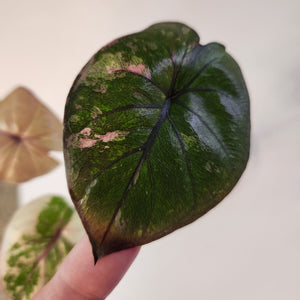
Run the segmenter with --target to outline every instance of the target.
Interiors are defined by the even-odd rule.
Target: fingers
[[[125,250],[108,255],[98,260],[96,266],[94,263],[91,246],[87,236],[85,236],[72,250],[66,258],[56,274],[47,285],[42,288],[32,300],[65,300],[69,299],[76,300],[102,300],[108,295],[117,284],[123,276],[135,258],[139,251],[140,247]]]

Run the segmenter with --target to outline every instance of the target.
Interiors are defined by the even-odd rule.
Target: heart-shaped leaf
[[[200,46],[198,34],[187,26],[177,23],[159,23],[141,32],[120,38],[97,52],[78,75],[69,94],[65,110],[64,145],[68,183],[71,195],[92,243],[95,260],[109,253],[155,240],[197,219],[217,204],[229,193],[244,171],[249,156],[249,135],[250,129],[248,93],[239,67],[222,45],[215,43]]]
[[[45,196],[29,203],[16,211],[6,229],[2,247],[1,268],[1,272],[4,277],[7,291],[15,299],[28,299],[38,290],[52,278],[56,271],[58,266],[74,245],[80,238],[84,232],[77,214],[74,211],[61,197],[53,196]]]
[[[57,161],[49,156],[49,151],[54,150],[58,151],[62,150],[62,125],[55,115],[34,96],[30,91],[20,86],[7,96],[4,100],[0,102],[0,180],[8,182],[18,183],[26,181],[40,175],[47,173],[58,165]]]

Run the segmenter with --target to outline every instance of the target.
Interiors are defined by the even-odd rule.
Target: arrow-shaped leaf
[[[187,26],[177,23],[161,23],[152,26],[141,32],[120,38],[97,52],[79,74],[69,94],[65,110],[64,145],[68,182],[71,195],[92,243],[95,260],[109,253],[155,240],[199,218],[223,199],[232,189],[245,169],[249,153],[249,136],[250,129],[248,93],[239,67],[222,45],[215,43],[200,46],[198,34]]]
[[[57,161],[49,156],[49,151],[54,150],[58,151],[62,149],[62,125],[55,115],[33,95],[30,91],[20,86],[7,96],[4,100],[0,102],[0,180],[8,182],[18,183],[26,181],[40,175],[47,173],[58,165]]]

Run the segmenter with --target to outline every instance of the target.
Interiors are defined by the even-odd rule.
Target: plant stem
[[[16,184],[12,184],[1,181],[0,182],[0,244],[1,244],[5,228],[15,210],[16,210],[18,204],[17,201],[17,186]]]

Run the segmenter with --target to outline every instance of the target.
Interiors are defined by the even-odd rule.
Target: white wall
[[[154,0],[150,1],[134,0],[101,0],[35,1],[1,0],[0,5],[0,99],[18,85],[26,85],[62,119],[67,93],[76,75],[94,52],[118,36],[141,30],[155,22],[169,20],[181,21],[193,27],[200,35],[202,43],[217,41],[223,43],[241,65],[247,82],[251,98],[252,126],[252,152],[248,167],[237,187],[220,205],[198,221],[160,240],[145,246],[127,275],[108,299],[113,300],[169,300],[195,299],[210,300],[300,300],[300,196],[299,168],[300,152],[300,98],[300,32],[300,2],[296,0],[258,0],[246,1],[238,0],[216,1],[192,0]],[[22,204],[47,193],[57,193],[68,197],[63,166],[63,161],[61,166],[51,173],[21,185],[21,200]],[[62,160],[62,154],[55,154]]]

